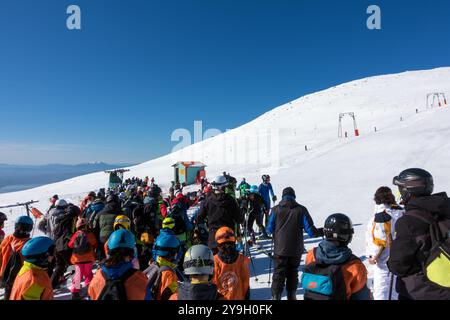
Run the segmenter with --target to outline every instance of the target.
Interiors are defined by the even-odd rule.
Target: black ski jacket
[[[388,263],[389,270],[394,274],[398,276],[396,284],[397,291],[402,298],[418,300],[450,300],[450,290],[442,288],[428,281],[424,275],[422,267],[431,248],[430,227],[427,223],[411,215],[412,212],[419,213],[429,212],[438,219],[450,219],[450,200],[446,193],[442,193],[429,196],[416,198],[409,201],[405,208],[405,214],[396,222],[395,229],[396,236],[391,247]]]
[[[243,216],[238,205],[237,201],[228,194],[213,194],[208,196],[202,204],[199,213],[197,217],[197,222],[202,222],[206,217],[209,230],[216,230],[223,226],[226,226],[234,230],[235,225],[243,222]]]

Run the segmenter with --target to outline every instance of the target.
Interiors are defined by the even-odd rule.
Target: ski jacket
[[[102,266],[95,274],[88,288],[88,294],[91,300],[97,300],[106,284],[106,275],[110,278],[117,279],[130,269],[133,268],[131,263],[123,263],[113,268],[107,268],[106,266]],[[151,292],[147,285],[148,280],[144,273],[140,271],[137,271],[125,281],[124,285],[127,297],[127,300],[151,300]]]
[[[248,199],[248,209],[249,213],[252,213],[259,214],[263,212],[263,210],[269,209],[265,207],[265,203],[261,196],[258,194],[254,194],[254,199],[252,200],[249,196]]]
[[[118,204],[114,203],[108,203],[105,207],[96,217],[94,224],[94,229],[99,230],[99,238],[102,243],[105,243],[111,234],[114,230],[113,226],[116,216],[122,213],[121,209]]]
[[[161,279],[159,289],[156,296],[155,300],[170,300],[173,295],[177,292],[178,286],[178,277],[175,270],[172,268],[176,266],[161,257],[158,257],[157,261],[159,268],[163,265],[171,268],[168,270],[163,270],[161,273]]]
[[[274,196],[273,188],[272,187],[271,183],[265,184],[267,183],[261,183],[259,186],[259,192],[265,203],[267,208],[267,210],[269,210],[271,206],[271,198],[275,197]]]
[[[91,221],[91,225],[93,221],[94,218],[95,220],[95,215],[99,213],[104,209],[105,205],[101,200],[97,200],[92,203],[88,205],[85,209],[86,210],[82,210],[83,214],[87,221]]]
[[[2,278],[4,274],[7,264],[13,252],[21,252],[22,249],[25,244],[30,239],[29,237],[23,238],[19,238],[14,235],[9,235],[4,239],[0,246],[0,258],[1,262],[0,267],[0,278]]]
[[[317,259],[329,265],[341,265],[341,270],[345,284],[347,299],[350,300],[370,300],[370,292],[367,286],[368,271],[360,259],[351,260],[352,252],[348,247],[337,247],[331,241],[323,240],[316,249],[316,254],[314,254],[314,249],[308,251],[306,259],[306,265],[316,262]]]
[[[411,215],[412,213],[425,215],[424,214],[428,213],[440,220],[445,220],[450,219],[450,200],[445,192],[433,195],[421,197],[410,200],[405,207],[405,213],[397,222],[395,227],[396,237],[393,242],[388,263],[389,270],[394,274],[398,276],[396,284],[397,291],[401,297],[417,300],[450,300],[450,290],[439,287],[426,279],[422,267],[431,248],[430,228],[429,224]]]
[[[217,254],[214,257],[214,273],[212,281],[217,287],[218,292],[223,296],[225,300],[245,300],[248,298],[250,286],[250,272],[249,267],[250,259],[239,253],[237,260],[231,264],[224,263]]]
[[[5,237],[5,233],[1,228],[0,230],[0,244],[1,244]]]
[[[312,219],[306,207],[301,205],[296,202],[294,197],[288,196],[284,196],[278,205],[273,208],[269,220],[267,231],[273,235],[274,249],[274,255],[290,257],[301,257],[304,249],[303,229],[307,232],[310,237],[314,237],[317,232]]]
[[[80,230],[79,230],[75,233],[74,233],[68,244],[68,247],[73,249],[74,247],[75,241],[79,233],[86,233],[86,236],[88,240],[90,247],[89,251],[85,253],[82,254],[72,253],[71,257],[70,262],[75,265],[75,264],[90,263],[95,262],[95,255],[94,251],[97,247],[98,244],[94,234],[92,232],[88,232]]]
[[[56,221],[60,216],[64,215],[65,211],[64,208],[60,207],[55,207],[55,208],[49,211],[48,216],[44,218],[47,222],[46,235],[52,239],[53,240],[57,240],[55,239],[55,235],[54,233],[57,226],[57,221]]]
[[[199,213],[197,217],[197,223],[202,222],[206,217],[208,228],[211,229],[216,230],[223,226],[226,226],[234,230],[236,224],[239,224],[243,222],[243,216],[239,208],[237,201],[228,194],[211,194],[202,202]]]
[[[173,295],[170,300],[181,300],[185,301],[190,300],[198,300],[202,301],[209,300],[218,300],[222,298],[218,293],[217,286],[209,282],[203,283],[180,282],[179,284],[177,293]]]
[[[14,282],[11,293],[10,300],[53,300],[53,290],[50,277],[48,275],[47,270],[39,267],[29,262],[25,261]]]
[[[375,215],[370,220],[367,226],[366,233],[366,256],[370,257],[374,257],[378,256],[377,260],[382,263],[386,263],[388,259],[390,249],[394,235],[396,221],[403,215],[404,209],[397,205],[393,205],[391,206],[382,204],[375,207]]]

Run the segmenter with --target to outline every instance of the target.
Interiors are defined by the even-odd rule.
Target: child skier
[[[72,300],[76,300],[81,299],[80,293],[81,285],[83,278],[87,287],[93,278],[92,270],[95,259],[95,254],[94,250],[96,249],[98,244],[94,234],[87,230],[87,223],[85,218],[78,218],[76,225],[76,231],[69,242],[68,247],[73,249],[71,257],[71,263],[75,265],[75,274],[72,280],[72,285],[70,289],[72,296]]]
[[[374,300],[397,300],[396,290],[392,290],[392,296],[389,297],[391,285],[391,275],[388,268],[387,263],[389,256],[390,248],[394,237],[395,223],[404,213],[404,209],[397,205],[394,195],[389,187],[380,187],[376,192],[374,196],[374,200],[376,204],[375,209],[375,214],[368,223],[366,237],[366,254],[369,258],[368,262],[371,266],[373,271],[373,292]]]
[[[47,237],[36,237],[26,242],[21,251],[24,259],[24,263],[17,276],[14,282],[11,293],[10,300],[53,300],[53,290],[50,278],[48,275],[47,270],[49,264],[53,258],[55,246],[53,240]]]
[[[210,281],[214,272],[214,259],[212,251],[206,245],[195,245],[189,248],[184,257],[184,273],[190,277],[190,282],[180,282],[177,293],[172,296],[170,300],[217,300],[222,297],[218,292],[215,284]]]
[[[20,216],[15,223],[15,229],[13,234],[6,237],[1,244],[0,249],[0,258],[1,262],[0,271],[0,278],[2,286],[5,288],[4,300],[8,300],[10,295],[13,284],[16,276],[23,264],[23,258],[21,254],[21,251],[26,242],[30,240],[30,234],[33,228],[33,222],[31,218],[27,216]]]
[[[114,231],[118,230],[122,230],[122,229],[130,231],[131,224],[131,220],[126,216],[124,215],[120,215],[115,218],[113,226]],[[136,244],[134,251],[135,251],[134,256],[132,262],[134,268],[140,270],[140,264],[137,246]],[[107,257],[109,252],[108,241],[104,244],[104,251]]]
[[[351,220],[346,215],[338,213],[330,216],[325,220],[324,233],[325,239],[314,249],[309,251],[306,258],[306,265],[302,277],[301,284],[305,291],[304,300],[370,300],[370,292],[367,286],[367,272],[366,268],[359,258],[353,255],[351,250],[348,246],[352,239],[354,232]]]
[[[178,261],[177,260],[181,244],[178,238],[174,235],[166,233],[161,233],[156,240],[153,251],[155,256],[155,264],[161,271],[161,275],[160,279],[152,289],[155,300],[169,300],[173,294],[177,292],[178,285],[177,266]]]
[[[237,251],[236,246],[236,238],[234,232],[228,227],[222,227],[217,232],[215,238],[218,245],[218,253],[214,257],[214,270],[213,283],[218,287],[218,292],[227,300],[249,300],[250,294],[250,273],[249,266],[250,260],[242,254]]]
[[[140,271],[134,268],[132,262],[135,251],[135,237],[129,230],[121,229],[113,232],[108,240],[108,246],[109,256],[101,266],[100,270],[96,272],[93,279],[90,283],[88,289],[88,295],[93,300],[151,300],[151,293],[147,286],[147,277]]]

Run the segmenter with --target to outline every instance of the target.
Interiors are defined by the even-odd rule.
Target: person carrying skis
[[[296,300],[296,292],[298,284],[298,270],[304,249],[303,234],[304,229],[311,238],[321,236],[322,234],[321,230],[316,229],[307,208],[297,203],[295,192],[292,187],[288,187],[283,190],[282,199],[279,204],[272,209],[267,231],[273,235],[273,243],[274,247],[273,254],[274,264],[275,262],[272,289],[272,296],[273,300],[280,300],[286,282],[287,296],[288,300]]]
[[[264,224],[267,228],[268,223],[268,219],[271,207],[271,199],[274,203],[277,201],[277,197],[274,193],[272,186],[270,182],[270,176],[268,175],[263,175],[262,177],[262,181],[263,181],[259,186],[259,192],[265,204],[264,219]]]
[[[129,230],[121,229],[113,232],[108,240],[108,244],[109,256],[101,265],[100,269],[95,273],[94,277],[90,283],[88,289],[88,294],[91,300],[152,300],[151,296],[151,292],[147,285],[148,280],[144,273],[134,268],[132,262],[135,250],[135,237]]]
[[[210,282],[214,272],[214,259],[212,251],[206,245],[195,245],[189,248],[184,257],[184,265],[183,263],[184,273],[189,277],[189,281],[180,282],[178,288],[177,293],[173,295],[170,300],[218,300],[223,298],[218,291],[217,287],[214,283]]]
[[[153,284],[152,292],[155,300],[169,300],[177,291],[179,278],[176,271],[180,250],[180,246],[181,244],[178,238],[174,235],[166,233],[161,233],[156,240],[153,251],[155,256],[154,263],[160,272],[160,280]]]
[[[93,277],[93,264],[95,261],[95,250],[98,244],[94,234],[87,229],[87,223],[85,218],[78,218],[76,225],[77,232],[76,230],[67,246],[73,250],[70,262],[75,266],[75,273],[72,279],[72,284],[70,289],[72,296],[72,300],[77,300],[81,299],[80,293],[81,287],[81,283],[84,278],[85,285],[88,286]]]
[[[394,229],[396,221],[404,214],[404,209],[397,205],[395,198],[390,188],[386,187],[380,187],[376,192],[374,196],[374,200],[376,204],[375,209],[375,214],[368,223],[366,235],[366,255],[369,257],[368,262],[372,266],[373,274],[373,294],[374,300],[389,300],[389,294],[391,286],[391,275],[387,266],[387,262],[392,241],[394,237]],[[395,292],[393,291],[393,300],[397,300]]]
[[[5,289],[4,295],[5,301],[9,299],[14,281],[19,271],[23,264],[23,258],[21,254],[21,251],[24,246],[30,239],[30,235],[33,228],[33,222],[31,218],[27,216],[21,216],[16,219],[14,229],[14,234],[6,236],[0,246],[0,258],[1,262],[0,271],[0,276],[1,286]]]
[[[30,239],[23,247],[21,251],[24,261],[23,265],[20,270],[14,282],[9,300],[53,300],[53,289],[47,271],[49,264],[53,258],[54,246],[55,248],[54,241],[48,237],[41,236]]]
[[[301,284],[305,291],[304,296],[304,300],[371,300],[371,296],[370,291],[367,286],[367,269],[359,258],[353,255],[351,250],[348,246],[352,239],[354,232],[353,226],[349,217],[340,213],[330,215],[326,220],[323,229],[325,239],[318,246],[308,252],[304,271],[302,275]]]
[[[432,175],[425,170],[418,168],[412,168],[403,171],[393,179],[393,184],[398,186],[405,209],[404,215],[396,221],[395,230],[396,236],[391,246],[388,267],[391,272],[397,276],[396,287],[399,300],[450,300],[450,200],[445,192],[433,194],[434,184]]]
[[[222,227],[216,232],[215,239],[218,245],[218,253],[214,257],[214,273],[212,282],[217,286],[219,293],[223,296],[225,300],[250,300],[250,272],[249,267],[250,259],[237,251],[236,246],[236,238],[233,230],[228,227]]]
[[[196,224],[202,223],[206,218],[209,232],[208,245],[213,252],[217,252],[217,244],[215,240],[215,235],[218,229],[223,226],[226,226],[232,229],[235,229],[237,225],[241,224],[244,220],[239,207],[237,201],[229,195],[225,193],[225,188],[227,185],[227,179],[223,176],[218,176],[212,183],[213,193],[203,201],[196,219]]]

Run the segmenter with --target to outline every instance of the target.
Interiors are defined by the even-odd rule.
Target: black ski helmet
[[[110,194],[106,199],[106,203],[114,203],[118,204],[119,203],[119,199],[117,195],[113,194]]]
[[[428,196],[432,194],[434,189],[434,185],[433,178],[431,174],[425,170],[418,168],[412,168],[403,171],[397,176],[393,178],[393,184],[398,186],[400,193],[402,197],[402,200],[406,202],[410,200],[411,196]]]
[[[329,216],[326,220],[324,226],[324,235],[327,240],[331,240],[338,241],[342,245],[347,245],[351,242],[354,232],[353,226],[352,222],[350,218],[344,214],[340,213],[336,213]]]

